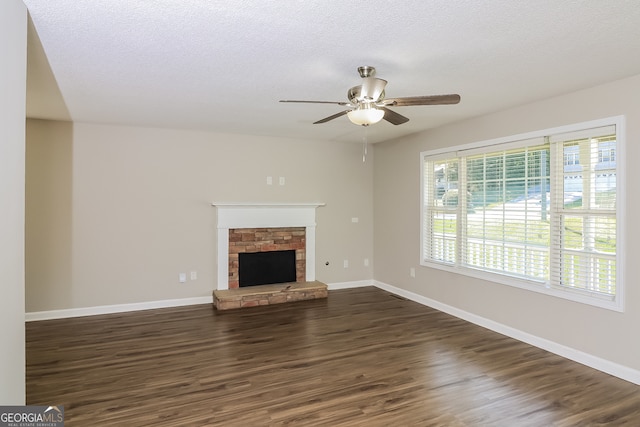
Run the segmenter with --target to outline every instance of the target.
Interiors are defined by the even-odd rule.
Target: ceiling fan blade
[[[420,96],[395,98],[387,98],[382,101],[384,105],[393,106],[410,106],[429,105],[433,105],[456,104],[460,102],[460,95],[456,94],[448,94],[444,95]]]
[[[312,124],[319,124],[324,123],[342,116],[347,114],[347,113],[352,110],[347,110],[340,112],[330,116],[317,121]]]
[[[329,101],[319,101],[299,100],[281,100],[278,102],[289,103],[304,103],[325,104],[332,104],[345,106],[347,105],[351,106],[351,104],[347,102]]]
[[[399,125],[408,122],[409,120],[408,118],[389,109],[385,107],[381,107],[379,108],[385,112],[383,119],[395,125]]]

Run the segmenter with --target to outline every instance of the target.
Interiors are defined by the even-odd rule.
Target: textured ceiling
[[[370,142],[379,142],[467,118],[558,95],[640,73],[640,7],[636,0],[535,0],[413,0],[393,1],[295,0],[23,0],[30,12],[27,109],[28,117],[103,123],[208,130],[221,132],[354,142],[362,141],[363,129],[350,123],[346,116],[317,126],[311,123],[345,108],[337,105],[278,103],[280,99],[346,101],[346,90],[360,82],[357,66],[376,66],[379,77],[388,80],[387,97],[459,93],[463,99],[459,105],[398,107],[394,110],[412,119],[399,127],[384,121],[367,129]]]

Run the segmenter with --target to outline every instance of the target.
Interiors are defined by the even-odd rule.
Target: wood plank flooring
[[[331,291],[329,298],[223,312],[206,305],[27,323],[27,403],[33,405],[64,404],[66,426],[503,426],[640,426],[640,387],[373,287]]]

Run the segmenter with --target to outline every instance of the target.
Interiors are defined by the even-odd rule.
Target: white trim
[[[626,151],[627,143],[626,116],[622,115],[615,121],[617,142],[616,147],[616,172],[617,176],[616,197],[616,217],[617,225],[616,248],[617,277],[615,281],[621,285],[616,288],[616,298],[620,311],[624,312],[625,308],[626,282],[625,274],[627,253],[626,248],[626,233],[628,229],[626,207],[628,194],[627,189],[626,163],[627,155]]]
[[[213,304],[213,300],[212,296],[205,296],[180,299],[153,301],[147,302],[100,306],[56,310],[35,312],[27,312],[25,315],[25,322],[59,319],[97,315],[119,313],[153,309],[205,304]],[[371,286],[375,286],[372,280],[361,280],[363,281],[341,282],[327,285],[329,290],[344,289]]]
[[[500,152],[501,151],[508,151],[520,149],[527,147],[536,147],[545,145],[546,143],[544,138],[540,136],[539,137],[524,139],[513,139],[509,142],[504,142],[497,144],[492,144],[489,146],[482,146],[474,148],[469,148],[461,150],[457,150],[455,153],[456,157],[465,157],[485,154],[489,151],[487,150]]]
[[[422,266],[462,275],[516,288],[584,304],[609,310],[620,312],[624,311],[621,294],[619,291],[615,300],[600,298],[596,295],[586,293],[582,293],[577,290],[548,287],[542,282],[515,277],[503,274],[463,267],[456,266],[423,260],[420,260],[420,265]]]
[[[553,353],[563,357],[630,382],[640,385],[640,371],[581,351],[522,331],[494,321],[423,296],[379,281],[374,281],[374,286],[421,304],[435,309],[488,329]]]
[[[589,128],[555,134],[549,136],[549,142],[560,142],[604,136],[609,135],[613,133],[617,133],[616,124],[608,126],[602,126],[595,128]],[[594,133],[594,129],[598,129],[599,132]]]
[[[205,304],[213,304],[213,299],[211,295],[205,297],[195,297],[180,299],[165,300],[135,303],[87,307],[35,312],[27,312],[25,315],[25,322],[68,318],[97,315],[118,313],[153,309]]]
[[[373,280],[363,280],[359,281],[341,282],[327,284],[328,290],[333,290],[346,289],[364,287],[371,286],[375,286]]]
[[[463,144],[459,145],[424,151],[420,153],[420,157],[442,155],[444,159],[450,153],[455,157],[458,151],[473,149],[480,147],[487,147],[512,142],[548,136],[554,134],[572,132],[577,129],[586,128],[594,128],[612,125],[613,124],[617,125],[624,121],[624,115],[619,115],[606,118],[593,120],[540,130],[519,134]]]
[[[240,228],[268,228],[291,227],[305,227],[306,246],[305,251],[305,281],[315,281],[316,208],[325,205],[324,203],[224,203],[214,202],[210,204],[217,208],[217,290],[228,290],[229,229]]]
[[[305,281],[310,282],[315,281],[316,267],[315,259],[316,237],[316,229],[315,225],[311,226],[307,226],[305,232],[305,261],[306,259],[305,268]]]
[[[213,202],[212,206],[216,207],[218,212],[217,225],[218,229],[273,227],[302,227],[315,226],[315,209],[320,206],[324,206],[324,203],[309,203],[307,204],[299,203],[217,203]]]
[[[287,207],[315,207],[324,206],[326,203],[318,202],[300,202],[296,203],[282,202],[271,202],[267,203],[263,202],[212,202],[210,205],[218,207],[229,207],[233,208],[242,207],[254,208]]]

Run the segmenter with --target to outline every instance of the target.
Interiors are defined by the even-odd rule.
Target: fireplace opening
[[[257,252],[249,253],[239,253],[238,266],[239,286],[242,287],[281,283],[296,282],[296,263],[295,250],[280,250],[278,251]]]

